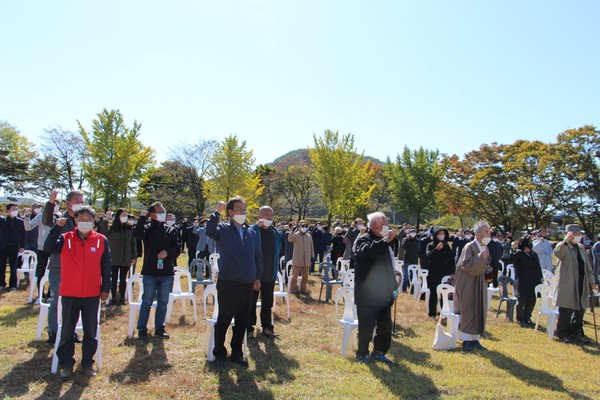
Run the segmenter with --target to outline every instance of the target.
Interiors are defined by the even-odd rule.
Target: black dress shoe
[[[62,380],[67,380],[72,378],[73,374],[73,366],[69,366],[61,369],[60,378]]]
[[[169,339],[170,337],[170,336],[164,329],[160,329],[155,331],[154,336],[155,337],[162,339]]]
[[[148,333],[146,329],[142,329],[144,330],[138,330],[138,338],[141,340],[147,340],[148,338]]]
[[[242,356],[232,356],[230,359],[231,362],[239,365],[245,368],[248,368],[249,366],[249,365],[246,359]]]

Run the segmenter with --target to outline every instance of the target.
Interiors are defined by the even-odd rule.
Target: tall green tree
[[[106,211],[111,207],[125,207],[129,203],[129,194],[137,192],[137,186],[146,172],[154,164],[154,151],[149,147],[144,146],[139,139],[141,125],[135,120],[132,127],[126,126],[123,116],[119,110],[108,110],[104,108],[92,122],[92,128],[90,132],[86,131],[82,124],[78,121],[80,132],[85,142],[86,148],[85,160],[83,164],[84,175],[90,188],[90,196],[93,205],[96,199],[103,198],[103,206]]]
[[[256,208],[257,204],[257,199],[263,189],[260,183],[260,176],[254,172],[254,159],[252,150],[247,149],[246,141],[239,141],[236,135],[230,135],[222,141],[218,143],[212,157],[209,172],[211,180],[207,183],[210,189],[210,193],[209,197],[213,202],[222,201],[226,201],[232,197],[239,195],[245,198],[248,208]]]
[[[344,208],[350,198],[360,197],[361,193],[356,192],[357,188],[355,178],[360,174],[362,155],[357,154],[354,144],[354,138],[353,134],[341,135],[336,131],[326,130],[320,138],[313,134],[314,148],[310,150],[310,157],[314,167],[316,182],[321,191],[321,195],[328,211],[328,221],[330,225],[333,215],[345,215],[348,211]]]
[[[418,230],[422,221],[435,212],[435,193],[439,186],[445,172],[444,164],[440,158],[439,150],[428,150],[421,147],[417,150],[411,151],[406,145],[402,154],[397,155],[394,164],[388,159],[386,171],[390,180],[390,185],[398,212],[410,218],[414,218]]]
[[[145,204],[150,204],[157,201],[161,201],[169,213],[173,213],[178,217],[186,216],[191,217],[203,214],[198,211],[197,205],[187,176],[189,172],[189,167],[184,165],[177,161],[167,160],[157,167],[153,167],[146,173],[139,186],[137,200]]]
[[[5,121],[0,121],[0,188],[9,193],[19,194],[27,190],[28,176],[28,170],[30,163],[37,155],[34,144],[28,140],[25,136],[21,135],[18,129]]]

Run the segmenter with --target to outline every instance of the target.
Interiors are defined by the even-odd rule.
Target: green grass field
[[[246,370],[234,367],[219,369],[206,362],[209,332],[202,315],[202,288],[197,289],[199,321],[194,325],[192,308],[188,305],[185,317],[179,304],[174,307],[172,324],[166,328],[173,337],[165,342],[155,339],[145,342],[127,338],[128,306],[108,307],[102,314],[102,331],[104,366],[95,378],[87,380],[77,372],[76,380],[62,383],[56,375],[50,374],[52,347],[34,340],[39,307],[26,304],[26,291],[0,293],[0,397],[5,398],[48,399],[162,399],[399,399],[472,398],[492,399],[600,399],[599,345],[582,346],[570,345],[549,341],[544,329],[537,332],[507,321],[503,313],[495,317],[498,298],[494,298],[488,317],[488,334],[483,343],[489,350],[485,352],[464,353],[460,350],[436,351],[431,349],[436,322],[427,317],[424,301],[415,302],[410,295],[400,294],[397,306],[397,328],[401,335],[393,340],[389,356],[399,364],[391,367],[378,363],[363,365],[353,361],[356,342],[354,338],[347,359],[340,356],[342,329],[335,323],[335,305],[316,301],[321,283],[313,276],[309,283],[310,299],[291,297],[291,321],[285,320],[285,307],[280,303],[275,309],[275,330],[280,336],[274,340],[261,337],[249,341],[250,368]],[[592,313],[586,314],[586,334],[593,338]],[[77,360],[81,351],[78,345],[76,352]]]

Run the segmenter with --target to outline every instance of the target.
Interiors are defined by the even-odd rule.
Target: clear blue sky
[[[268,162],[290,150],[312,146],[312,133],[321,134],[326,128],[354,134],[358,150],[381,159],[398,154],[405,144],[414,149],[420,146],[461,155],[488,142],[510,143],[517,139],[553,141],[557,133],[587,124],[598,125],[600,96],[600,1],[445,1],[252,0],[246,1],[44,1],[4,1],[0,6],[0,52],[0,118],[16,126],[23,134],[36,141],[43,129],[57,125],[76,131],[76,118],[89,128],[92,120],[104,107],[120,109],[130,126],[134,119],[142,124],[141,141],[157,150],[159,161],[173,144],[236,134],[253,150],[257,163]]]

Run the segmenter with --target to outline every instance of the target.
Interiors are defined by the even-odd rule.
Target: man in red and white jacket
[[[73,373],[74,361],[74,332],[81,311],[81,316],[84,333],[82,347],[82,359],[81,364],[85,375],[91,377],[95,375],[93,366],[97,345],[96,337],[98,321],[98,310],[101,300],[107,300],[111,285],[111,259],[109,245],[105,236],[93,230],[95,218],[95,212],[90,206],[84,206],[75,212],[76,227],[71,231],[61,234],[61,227],[67,221],[63,218],[59,218],[47,237],[44,248],[48,253],[60,253],[61,263],[61,276],[59,293],[62,298],[62,329],[57,354],[61,370],[61,379],[69,379]]]

